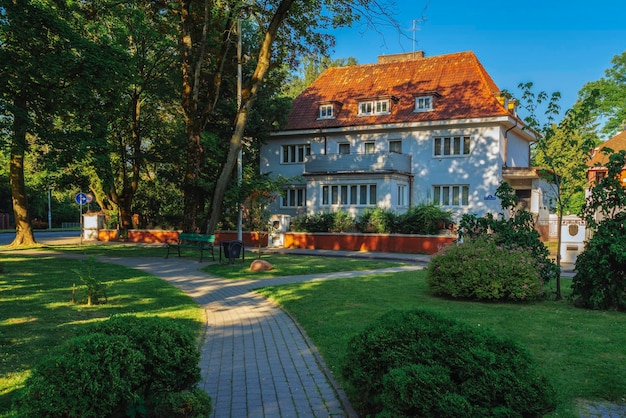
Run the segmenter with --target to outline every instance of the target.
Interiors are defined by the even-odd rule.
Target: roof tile
[[[362,125],[476,118],[509,115],[508,111],[496,99],[499,89],[472,51],[445,55],[394,62],[343,67],[332,67],[325,71],[319,78],[294,100],[292,111],[288,119],[287,130],[344,127]],[[391,96],[397,100],[392,100],[390,113],[386,115],[366,116],[357,116],[358,104],[359,99],[380,97]],[[416,95],[427,95],[436,93],[434,100],[434,110],[429,112],[414,112],[414,99]],[[335,119],[317,119],[320,102],[338,101],[341,106],[335,107]]]

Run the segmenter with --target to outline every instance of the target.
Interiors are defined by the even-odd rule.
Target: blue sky
[[[379,55],[413,51],[413,19],[425,18],[417,24],[415,35],[415,50],[423,50],[428,56],[472,50],[499,87],[517,93],[518,83],[533,82],[537,91],[560,92],[562,96],[560,103],[563,110],[573,106],[581,87],[586,83],[603,77],[605,70],[612,66],[611,59],[626,50],[626,0],[609,1],[551,0],[500,1],[486,0],[473,2],[457,0],[396,0],[394,17],[403,28],[404,35],[389,27],[383,27],[377,32],[358,22],[351,28],[334,32],[337,41],[332,58],[356,57],[360,64],[375,63]]]

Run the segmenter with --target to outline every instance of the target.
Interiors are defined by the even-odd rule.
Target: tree
[[[615,56],[612,60],[613,67],[605,70],[605,76],[599,80],[585,84],[579,93],[579,98],[583,101],[597,95],[597,103],[592,110],[592,115],[595,120],[604,121],[604,126],[602,131],[610,137],[616,133],[626,129],[626,50],[620,54]]]
[[[339,59],[333,60],[328,57],[308,55],[303,57],[298,69],[298,73],[294,74],[284,87],[285,95],[292,98],[296,97],[310,85],[327,69],[333,67],[339,67],[357,65],[357,60],[353,56],[346,59]]]
[[[315,51],[324,52],[332,43],[332,38],[319,32],[319,28],[335,27],[350,24],[360,15],[369,17],[369,22],[373,22],[377,17],[388,18],[389,12],[374,0],[330,0],[323,2],[298,2],[294,0],[280,0],[253,4],[237,1],[214,7],[208,0],[183,0],[179,9],[182,31],[180,44],[183,63],[183,106],[187,128],[187,166],[185,171],[184,198],[184,231],[198,230],[198,215],[202,209],[202,195],[205,191],[201,183],[202,164],[205,155],[201,140],[201,134],[217,103],[221,98],[222,83],[226,76],[225,69],[233,53],[236,36],[236,21],[240,18],[255,22],[258,44],[250,59],[256,64],[254,70],[244,79],[240,104],[233,119],[232,129],[219,174],[214,184],[207,233],[213,232],[221,216],[224,196],[236,165],[238,154],[242,147],[247,123],[262,85],[271,68],[279,63],[290,63],[289,59],[307,52]]]
[[[557,254],[556,263],[559,273],[556,278],[556,300],[562,299],[560,275],[562,231],[560,227],[565,210],[569,207],[574,197],[584,192],[586,185],[586,173],[589,151],[593,144],[589,137],[585,138],[578,134],[577,129],[587,120],[589,105],[582,102],[572,109],[568,110],[560,123],[556,125],[555,120],[559,116],[560,107],[558,103],[561,95],[557,92],[549,96],[544,92],[534,93],[532,89],[533,83],[525,83],[518,85],[522,91],[521,104],[529,113],[524,119],[527,129],[532,129],[540,134],[540,139],[535,145],[533,158],[535,165],[542,167],[541,174],[554,188],[555,206],[558,221],[557,236]],[[539,106],[546,104],[544,115],[547,121],[542,125],[538,119],[537,113]]]
[[[606,148],[602,151],[610,155],[607,165],[607,175],[593,187],[584,209],[584,215],[588,225],[593,231],[591,238],[587,241],[584,252],[578,256],[576,263],[576,272],[572,284],[572,296],[578,306],[595,309],[615,309],[626,312],[626,242],[624,238],[626,234],[626,189],[624,181],[626,177],[626,151],[614,152]]]

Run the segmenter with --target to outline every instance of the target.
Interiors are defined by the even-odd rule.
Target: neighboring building
[[[612,138],[604,142],[593,150],[590,158],[588,162],[587,179],[591,188],[595,184],[601,179],[607,175],[608,170],[605,166],[609,159],[609,156],[602,151],[605,148],[610,149],[616,152],[622,150],[626,150],[626,129]],[[626,188],[626,168],[622,172],[621,180]]]
[[[505,98],[472,51],[429,57],[420,52],[379,57],[377,64],[330,68],[296,98],[286,126],[274,134],[261,149],[261,172],[298,178],[270,208],[273,214],[299,215],[344,210],[355,216],[366,208],[383,207],[402,214],[413,204],[435,202],[452,211],[457,219],[464,213],[500,213],[501,207],[494,194],[502,178],[510,183],[526,207],[536,213],[545,212],[538,171],[530,165],[530,144],[537,139],[532,131],[522,129],[523,123],[516,115],[514,102]]]

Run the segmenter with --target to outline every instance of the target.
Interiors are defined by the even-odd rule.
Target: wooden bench
[[[176,249],[179,257],[181,257],[181,248],[192,248],[200,250],[200,262],[202,262],[204,251],[210,251],[213,261],[215,261],[214,251],[215,235],[211,235],[187,233],[180,233],[178,236],[178,241],[175,243],[167,243],[167,254],[165,258],[168,259],[171,249]]]

